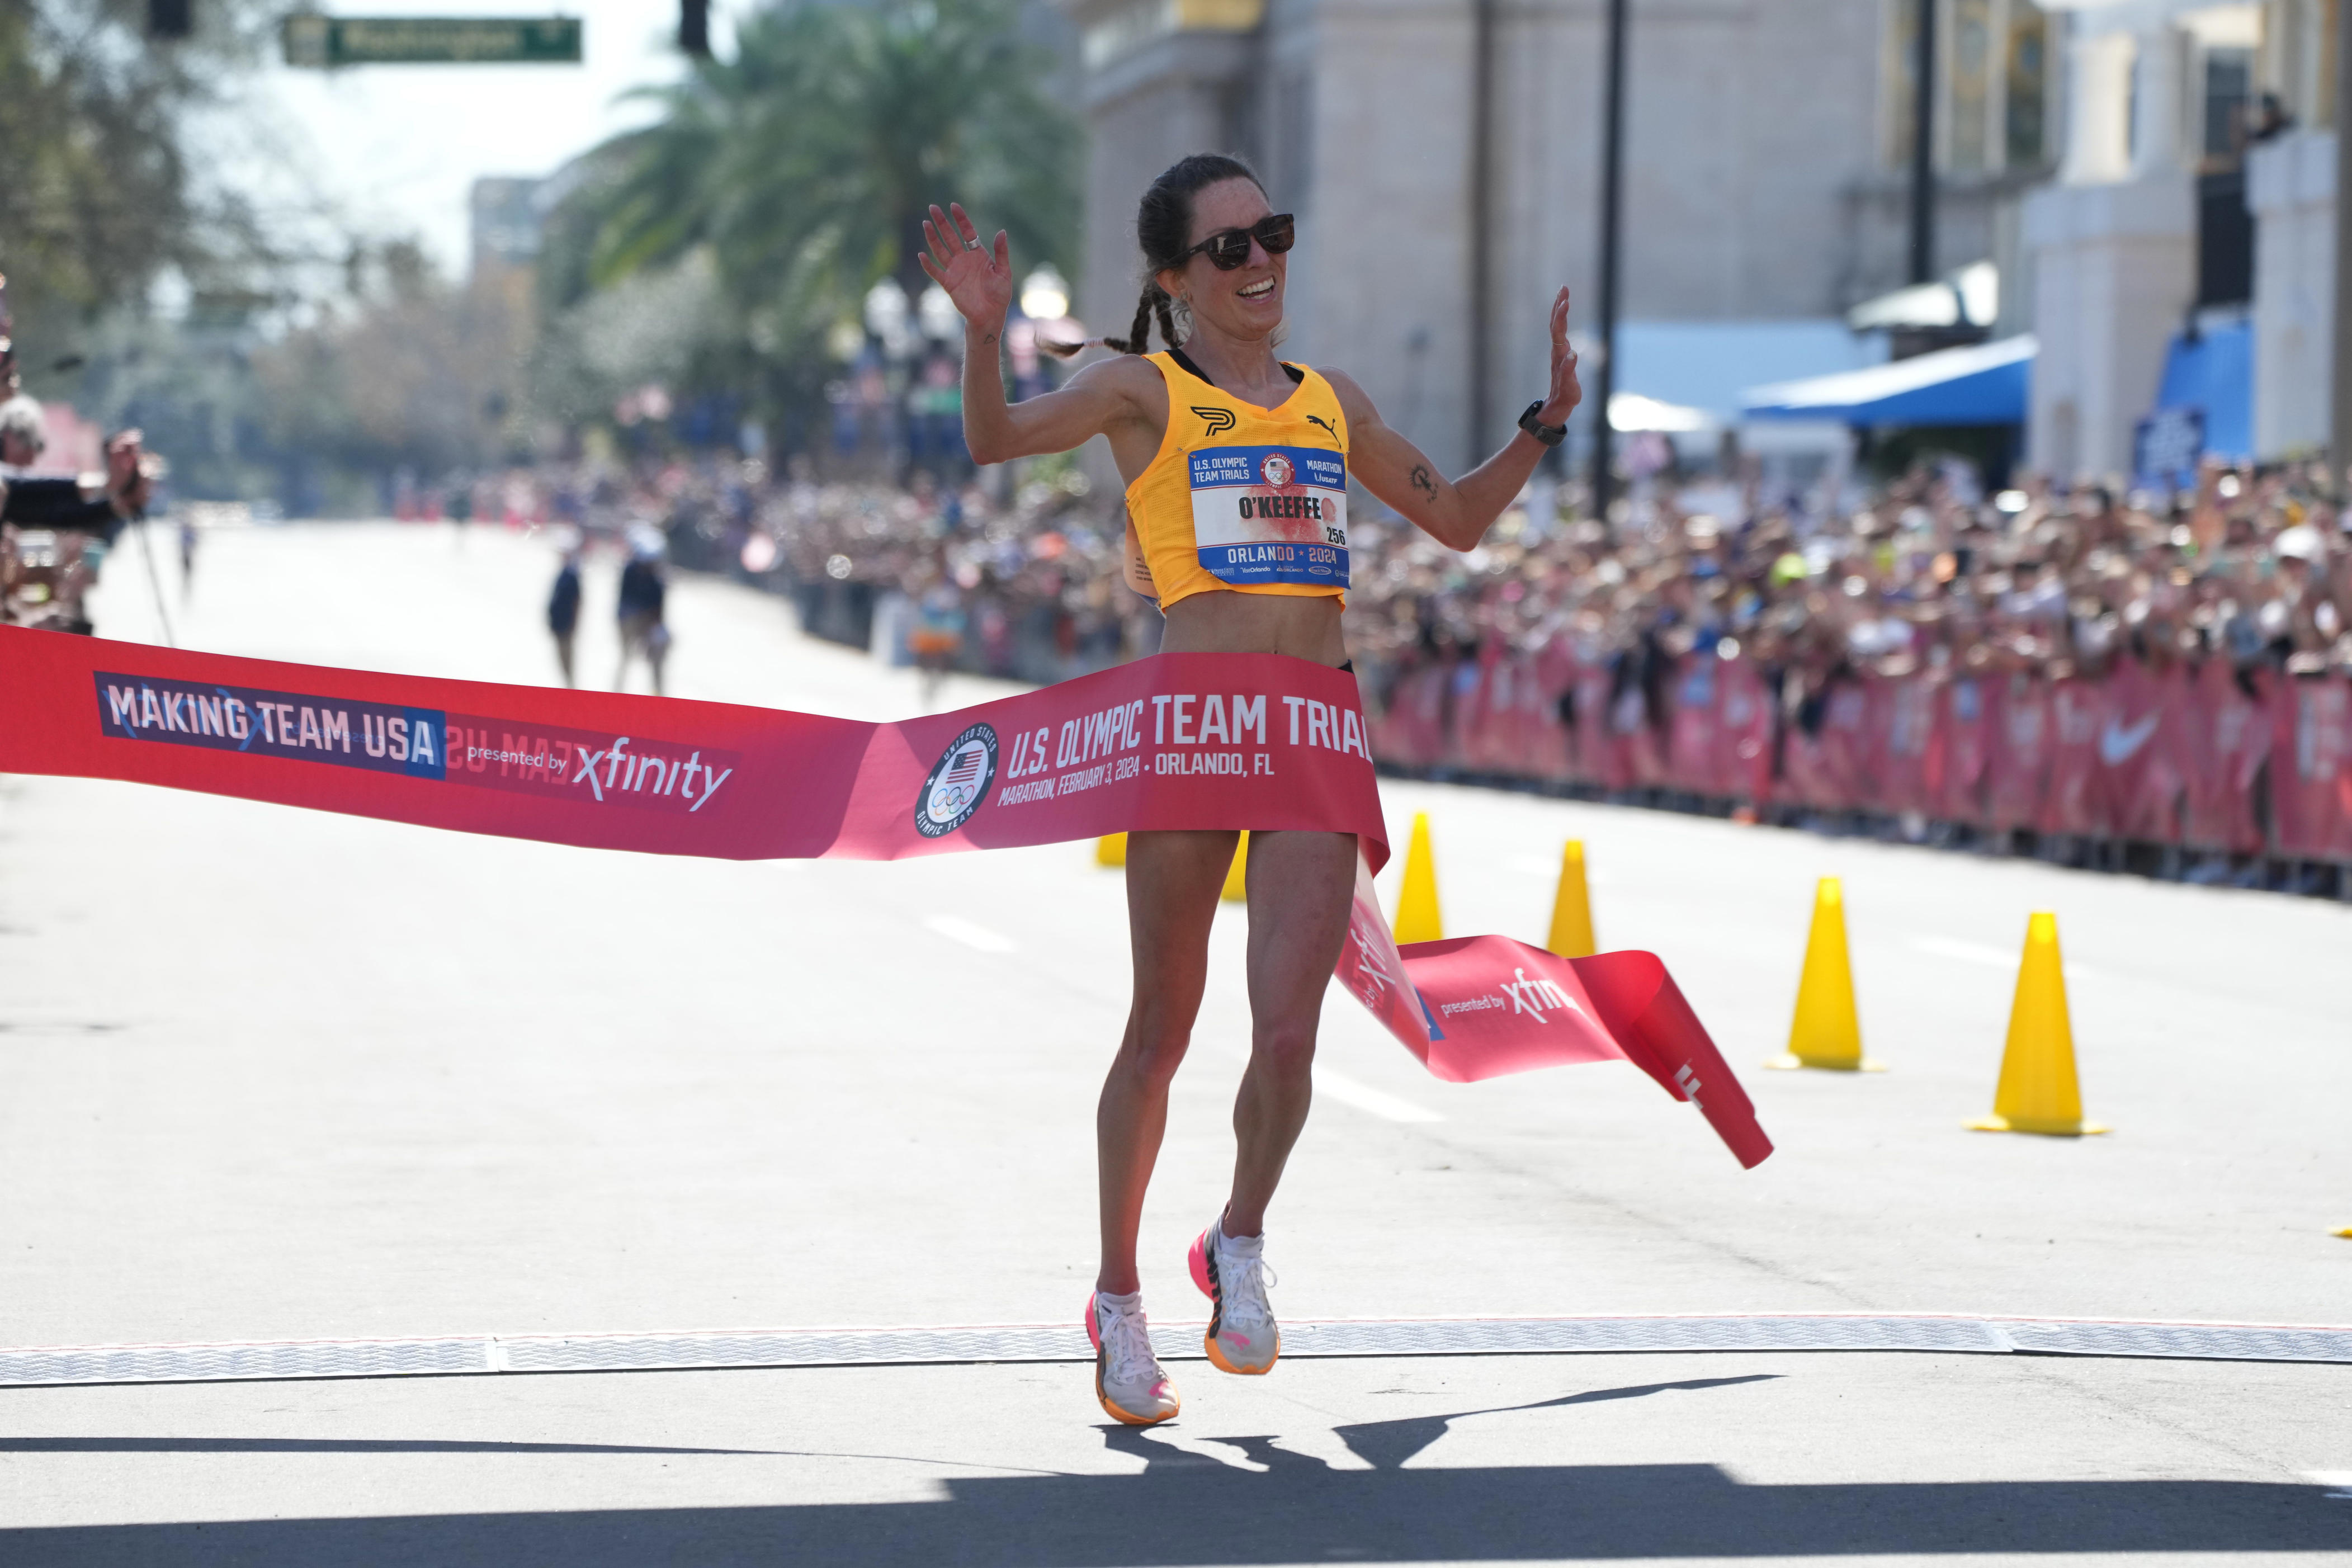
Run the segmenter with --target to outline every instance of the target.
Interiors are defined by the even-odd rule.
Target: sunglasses
[[[1289,214],[1273,214],[1246,228],[1222,229],[1185,251],[1179,258],[1180,265],[1197,254],[1205,254],[1216,268],[1226,271],[1238,269],[1248,262],[1254,239],[1270,256],[1283,254],[1294,247],[1296,236],[1296,217]]]

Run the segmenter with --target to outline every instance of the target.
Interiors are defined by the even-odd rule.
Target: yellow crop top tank
[[[1206,380],[1179,350],[1149,354],[1168,384],[1169,416],[1164,440],[1150,464],[1125,492],[1129,512],[1162,610],[1194,594],[1219,589],[1287,595],[1337,595],[1344,602],[1350,574],[1347,522],[1347,424],[1330,384],[1308,368],[1285,364],[1297,385],[1284,404],[1268,410],[1232,397]]]

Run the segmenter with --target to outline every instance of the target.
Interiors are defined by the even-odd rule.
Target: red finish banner
[[[1570,961],[1496,936],[1396,947],[1369,882],[1389,853],[1370,745],[1352,676],[1308,661],[1259,655],[1168,654],[942,716],[874,723],[732,705],[397,676],[221,657],[0,626],[0,771],[117,779],[449,829],[604,848],[734,858],[880,858],[1082,839],[1117,831],[1238,828],[1355,833],[1364,854],[1340,979],[1435,1076],[1457,1081],[1586,1060],[1629,1059],[1703,1112],[1745,1166],[1771,1150],[1734,1077],[1656,958],[1633,952]]]

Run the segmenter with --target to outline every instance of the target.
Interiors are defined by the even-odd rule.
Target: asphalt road
[[[693,862],[490,840],[109,783],[9,778],[0,799],[0,1346],[743,1327],[1066,1321],[1093,1274],[1092,1103],[1125,1007],[1123,888],[1081,845],[877,864]],[[1299,1361],[1252,1381],[1180,1363],[1183,1418],[1145,1436],[1108,1426],[1079,1365],[867,1368],[0,1390],[0,1560],[11,1563],[1225,1563],[2352,1553],[2352,1366],[1945,1355],[1715,1354]],[[1780,1152],[1743,1173],[1695,1115],[1622,1065],[1441,1085],[1334,993],[1317,1109],[1269,1226],[1277,1309],[1294,1317],[1885,1310],[2352,1323],[2352,1037],[2343,992],[2352,910],[2270,895],[2182,888],[1493,792],[1391,783],[1391,828],[1431,813],[1448,929],[1541,938],[1562,839],[1587,842],[1602,943],[1659,951],[1743,1077]],[[177,631],[202,649],[507,681],[553,679],[539,615],[553,561],[541,544],[478,529],[319,526],[208,534]],[[797,635],[781,601],[688,580],[673,587],[674,694],[882,718],[913,710],[913,677]],[[1146,1220],[1146,1302],[1162,1321],[1198,1316],[1181,1253],[1221,1199],[1245,1018],[1233,910]],[[2059,915],[2087,1110],[2117,1131],[2082,1142],[1984,1135],[2019,945],[2032,910]],[[1843,877],[1872,1076],[1754,1071],[1784,1045],[1815,877]],[[156,619],[136,554],[118,554],[95,608],[107,634],[152,641]],[[583,665],[610,674],[613,567],[592,567]],[[1001,689],[958,679],[951,703]]]

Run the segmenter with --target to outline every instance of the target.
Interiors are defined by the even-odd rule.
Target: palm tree
[[[804,354],[837,322],[856,320],[864,291],[886,276],[919,297],[920,217],[928,203],[954,198],[1008,230],[1024,258],[1069,265],[1077,217],[1076,125],[1039,86],[1053,59],[1020,39],[1003,0],[887,0],[879,5],[775,5],[743,20],[732,59],[698,61],[685,81],[650,93],[664,108],[656,124],[610,142],[594,155],[604,175],[584,184],[566,219],[581,246],[581,282],[594,288],[706,246],[752,341],[770,356]]]

